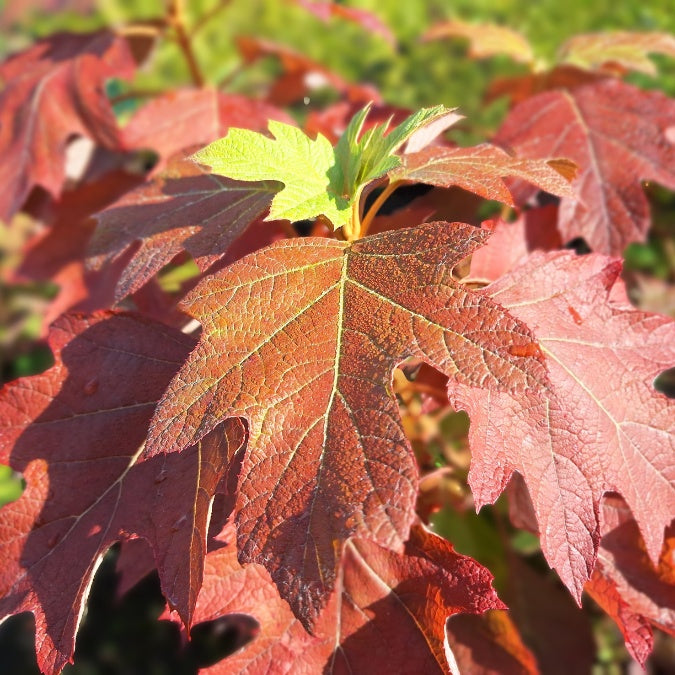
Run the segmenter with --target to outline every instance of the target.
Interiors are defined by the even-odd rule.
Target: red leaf
[[[563,247],[556,226],[558,211],[557,206],[550,205],[525,211],[513,222],[507,222],[503,220],[485,221],[482,226],[492,232],[487,244],[473,253],[471,260],[471,280],[494,281],[514,268],[521,259],[534,250],[552,250]]]
[[[113,541],[140,535],[152,544],[165,595],[189,624],[201,577],[211,498],[225,470],[227,457],[243,440],[241,425],[233,421],[184,453],[136,464],[156,401],[194,342],[178,331],[128,315],[102,314],[90,318],[74,315],[60,319],[53,328],[49,339],[57,363],[46,373],[11,383],[0,392],[0,461],[22,472],[27,486],[21,498],[0,510],[0,560],[0,617],[29,610],[35,614],[38,661],[42,670],[58,671],[72,656],[75,634],[96,566]]]
[[[48,326],[63,313],[70,310],[91,311],[108,307],[114,300],[113,287],[120,270],[114,269],[95,272],[86,269],[83,261],[95,224],[91,214],[105,207],[121,195],[139,184],[141,177],[119,170],[104,174],[100,179],[80,185],[74,189],[65,191],[57,203],[50,200],[44,209],[40,209],[40,216],[45,215],[48,226],[28,242],[23,260],[15,274],[15,280],[30,280],[50,281],[60,287],[58,295],[50,303],[42,319],[45,334]]]
[[[586,586],[586,591],[615,622],[621,631],[627,648],[632,657],[644,668],[646,661],[653,649],[653,633],[649,622],[626,603],[613,580],[596,569]]]
[[[121,542],[118,556],[115,567],[118,578],[116,592],[118,598],[122,597],[145,577],[156,569],[153,552],[145,539],[140,538],[126,540]]]
[[[451,268],[485,239],[483,231],[464,224],[433,223],[416,228],[377,235],[352,243],[312,238],[280,242],[247,257],[202,282],[184,301],[184,308],[204,325],[201,342],[166,392],[152,424],[146,454],[177,451],[196,442],[225,418],[242,417],[248,420],[251,441],[243,465],[236,508],[240,561],[263,563],[296,613],[307,624],[313,623],[333,587],[343,542],[352,534],[390,548],[401,548],[413,518],[417,473],[410,447],[403,433],[391,387],[392,369],[406,357],[417,356],[464,383],[489,388],[533,386],[543,375],[537,356],[517,357],[510,350],[533,343],[529,332],[486,298],[463,289],[452,280]]]
[[[260,631],[254,640],[216,665],[200,672],[216,675],[235,673],[285,672],[290,662],[295,673],[373,672],[450,673],[445,642],[445,625],[447,617],[465,612],[472,614],[503,607],[491,586],[492,576],[486,569],[468,557],[457,554],[449,543],[418,525],[414,527],[402,553],[395,553],[368,542],[352,540],[345,547],[341,573],[336,592],[319,618],[312,636],[308,634],[278,594],[266,571],[259,565],[240,566],[236,559],[233,528],[229,525],[218,538],[227,545],[207,555],[203,587],[197,602],[195,621],[208,621],[230,614],[251,614],[260,624]]]
[[[473,455],[470,480],[477,506],[494,501],[516,470],[524,477],[534,503],[544,554],[577,599],[594,567],[599,539],[599,503],[606,491],[622,493],[636,517],[653,561],[659,559],[664,527],[670,523],[674,501],[672,453],[675,442],[673,403],[653,389],[653,379],[675,361],[675,321],[611,301],[610,294],[620,271],[620,262],[597,254],[580,257],[564,252],[533,255],[515,270],[483,291],[533,329],[549,370],[549,382],[522,394],[482,392],[450,383],[451,396],[471,417],[470,439]]]
[[[457,186],[486,198],[500,201],[513,205],[511,193],[502,179],[507,176],[519,177],[548,192],[563,197],[574,197],[574,192],[567,181],[574,175],[574,167],[571,162],[556,159],[532,160],[512,157],[498,147],[487,144],[467,148],[430,147],[420,151],[403,155],[401,166],[390,173],[391,180],[408,180],[443,187]]]
[[[39,185],[55,196],[59,196],[65,177],[65,153],[68,142],[73,136],[87,136],[108,149],[119,147],[118,129],[113,112],[103,89],[104,81],[110,77],[130,78],[133,73],[135,64],[126,40],[110,32],[102,31],[91,34],[57,34],[39,42],[27,50],[8,59],[0,68],[0,78],[6,82],[0,97],[0,104],[5,122],[0,128],[0,182],[3,186],[0,202],[0,217],[7,219],[20,210],[33,187]]]
[[[225,94],[212,89],[181,89],[169,92],[143,105],[134,115],[123,130],[125,146],[132,148],[151,148],[160,154],[160,160],[154,168],[154,173],[158,173],[166,167],[166,162],[180,151],[203,146],[225,135],[230,127],[243,128],[262,132],[267,130],[269,120],[274,119],[290,124],[295,123],[285,112],[267,103],[234,94]]]
[[[287,603],[281,599],[266,570],[261,566],[253,564],[242,567],[238,562],[235,542],[236,536],[234,526],[230,522],[218,536],[221,547],[209,552],[205,558],[203,584],[197,600],[194,616],[194,624],[211,621],[227,615],[250,615],[260,623],[260,630],[254,640],[224,660],[210,668],[200,671],[212,675],[223,675],[227,673],[254,674],[262,672],[282,672],[290,662],[299,668],[298,672],[318,673],[330,650],[322,639],[308,634],[291,612]]]
[[[459,667],[459,672],[474,675],[538,675],[539,671],[535,657],[523,643],[518,630],[506,611],[492,610],[480,616],[465,614],[456,615],[450,618],[447,625],[448,641]]]
[[[524,101],[542,92],[558,89],[572,90],[577,87],[606,79],[608,75],[587,71],[570,65],[558,65],[551,70],[495,79],[489,86],[486,97],[487,103],[505,95],[513,105]]]
[[[657,569],[653,566],[645,550],[645,545],[635,521],[623,500],[614,497],[606,499],[603,505],[603,537],[596,567],[585,589],[616,622],[624,636],[629,653],[643,666],[652,649],[653,639],[650,623],[675,636],[675,556],[675,526],[671,525],[666,531],[666,538]]]
[[[88,265],[98,271],[125,256],[125,266],[115,287],[115,299],[119,300],[143,286],[181,251],[188,251],[201,269],[205,270],[224,255],[234,240],[254,221],[266,211],[277,188],[275,183],[239,182],[211,174],[189,159],[175,159],[166,171],[128,194],[97,215],[98,225],[90,243]]]
[[[381,98],[373,86],[349,83],[337,74],[293,49],[265,40],[248,37],[239,37],[236,43],[245,63],[250,64],[264,57],[276,57],[280,62],[284,73],[272,85],[267,95],[268,100],[275,105],[285,106],[300,101],[314,89],[328,85],[350,100],[365,103],[372,101],[378,102]]]
[[[499,132],[496,141],[500,144],[512,148],[521,156],[535,158],[567,156],[580,167],[580,172],[573,185],[578,193],[578,200],[564,197],[561,202],[559,228],[565,241],[582,236],[594,251],[620,256],[628,243],[644,240],[651,222],[648,203],[642,188],[642,181],[655,181],[669,188],[675,188],[675,145],[667,140],[666,132],[675,117],[675,101],[656,91],[643,91],[617,80],[604,80],[569,91],[557,91],[541,94],[520,104],[510,113]]]
[[[586,614],[577,606],[569,595],[560,585],[557,578],[550,571],[540,572],[528,564],[520,556],[512,556],[509,561],[509,580],[504,595],[509,607],[509,612],[524,640],[536,657],[540,672],[549,675],[567,675],[571,673],[590,673],[594,662],[595,646],[590,622]]]
[[[327,610],[318,628],[332,637],[338,624],[341,630],[332,642],[341,646],[333,656],[332,667],[339,672],[371,672],[386,663],[385,672],[416,673],[448,672],[454,669],[446,641],[445,626],[447,618],[458,613],[478,614],[490,609],[505,608],[491,586],[492,576],[489,571],[471,558],[456,553],[447,541],[416,524],[412,529],[402,555],[382,548],[371,542],[353,540],[344,548],[342,596],[339,600],[339,612],[332,618]]]

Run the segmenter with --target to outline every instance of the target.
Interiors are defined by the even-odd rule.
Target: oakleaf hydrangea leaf
[[[320,133],[314,140],[296,127],[272,120],[267,125],[272,138],[256,132],[232,127],[225,137],[212,143],[193,156],[195,160],[210,167],[213,173],[244,181],[275,180],[285,185],[274,197],[267,220],[285,219],[295,221],[314,218],[323,214],[336,229],[351,224],[353,210],[357,205],[364,186],[400,165],[400,159],[394,154],[416,130],[450,112],[443,106],[424,109],[412,115],[388,133],[389,121],[374,127],[361,136],[361,131],[370,106],[366,106],[355,116],[335,147]]]

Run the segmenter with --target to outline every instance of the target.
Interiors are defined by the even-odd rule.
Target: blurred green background
[[[241,61],[231,38],[241,35],[263,37],[293,47],[354,82],[372,82],[388,103],[415,108],[441,103],[460,107],[466,115],[482,119],[485,113],[481,98],[487,84],[495,75],[526,71],[503,56],[474,63],[465,57],[466,45],[461,39],[424,43],[419,39],[429,27],[451,17],[467,21],[498,23],[521,32],[532,45],[539,65],[551,64],[560,45],[570,36],[586,32],[615,29],[675,31],[675,14],[666,2],[629,0],[618,2],[599,0],[595,2],[546,0],[528,4],[511,0],[432,0],[402,3],[394,0],[362,0],[340,3],[372,11],[390,27],[398,41],[396,46],[350,22],[338,19],[324,23],[289,0],[195,0],[185,3],[192,26],[199,26],[193,43],[200,64],[210,81],[216,84],[236,72]],[[4,3],[17,17],[0,36],[0,53],[22,48],[36,38],[61,30],[84,30],[142,20],[150,20],[163,14],[166,4],[157,0],[102,0],[98,2],[47,0],[42,3],[59,9],[46,12],[34,1]],[[171,88],[190,80],[185,64],[175,45],[163,44],[156,52],[150,64],[139,75],[135,86],[151,89]],[[638,77],[643,86],[660,86],[671,93],[675,91],[674,61],[655,57],[662,67],[660,78]],[[232,88],[253,93],[260,82],[249,70],[232,80]]]

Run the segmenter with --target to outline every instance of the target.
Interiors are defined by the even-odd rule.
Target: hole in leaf
[[[192,629],[190,635],[190,642],[185,649],[188,662],[196,667],[201,668],[213,665],[242,647],[256,637],[260,629],[260,624],[252,617],[248,615],[231,614],[212,621],[204,622],[195,625]]]
[[[302,221],[293,222],[293,226],[298,235],[302,237],[309,236],[314,226],[314,220],[302,220]]]
[[[117,592],[118,578],[116,563],[119,553],[119,546],[115,546],[106,555],[95,576],[81,627],[77,637],[74,666],[66,668],[66,672],[79,673],[136,673],[169,672],[179,675],[197,672],[186,664],[181,643],[179,627],[174,623],[157,620],[165,606],[156,571],[145,577],[120,599]]]
[[[21,495],[25,488],[25,482],[20,473],[12,470],[10,466],[0,465],[0,506],[17,500]]]
[[[540,190],[537,194],[535,198],[535,202],[537,206],[541,207],[549,205],[558,205],[560,202],[560,198],[545,191]]]
[[[675,398],[675,368],[671,368],[661,373],[654,381],[654,386],[656,390],[670,398]]]
[[[0,358],[0,384],[23,377],[41,373],[53,365],[54,361],[51,351],[44,342],[32,342],[31,337],[33,330],[33,324],[39,323],[39,316],[27,317],[24,333],[18,340],[8,347],[7,360]]]
[[[578,237],[573,239],[565,244],[564,248],[573,251],[579,255],[585,255],[591,252],[591,248],[583,237]]]
[[[470,457],[467,440],[468,420],[466,413],[453,411],[449,405],[446,390],[447,377],[419,360],[407,359],[394,371],[393,388],[396,394],[404,430],[414,450],[420,472],[417,512],[424,522],[428,522],[432,514],[449,505],[453,508],[472,508],[472,500],[467,480]]]
[[[477,211],[477,217],[480,222],[492,218],[496,218],[500,216],[504,210],[504,205],[498,201],[492,200],[483,200],[479,205]],[[511,222],[516,219],[514,216],[515,212],[512,208],[506,217],[507,222]]]

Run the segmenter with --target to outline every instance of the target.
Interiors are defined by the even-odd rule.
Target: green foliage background
[[[348,21],[334,20],[327,24],[286,0],[192,0],[185,5],[194,25],[204,17],[213,17],[201,25],[194,44],[198,60],[209,80],[217,84],[237,71],[240,60],[231,38],[242,34],[263,37],[293,47],[353,81],[373,82],[388,103],[415,108],[437,105],[458,106],[472,119],[485,114],[481,98],[486,84],[499,74],[515,73],[524,69],[501,57],[475,63],[464,57],[467,49],[461,40],[424,43],[419,38],[431,25],[452,17],[474,22],[495,22],[520,31],[531,43],[541,66],[554,61],[557,50],[566,39],[578,33],[610,29],[675,31],[675,12],[660,0],[597,0],[591,4],[581,0],[542,0],[530,3],[508,0],[420,0],[402,3],[397,0],[359,0],[342,3],[372,11],[391,27],[399,43],[396,48]],[[165,3],[160,0],[99,0],[86,15],[68,8],[82,3],[51,2],[63,6],[59,12],[29,11],[11,29],[0,36],[0,51],[5,53],[24,47],[37,37],[61,30],[84,30],[142,20],[150,20],[165,13]],[[135,86],[161,90],[190,80],[185,63],[175,46],[166,43],[157,50],[150,66],[140,73]],[[675,67],[672,60],[660,59],[663,74],[657,79],[640,76],[640,84],[675,92]],[[265,74],[248,72],[232,79],[232,88],[252,94],[265,78]],[[18,0],[5,1],[5,9]]]

